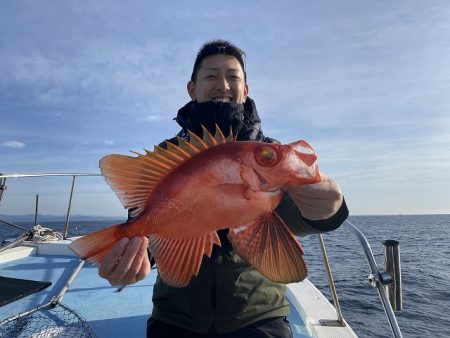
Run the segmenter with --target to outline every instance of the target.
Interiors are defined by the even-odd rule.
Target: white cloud
[[[104,144],[109,145],[113,145],[114,143],[114,141],[112,140],[104,140]]]
[[[144,121],[151,122],[162,121],[164,117],[161,115],[149,115],[138,119],[138,121]]]
[[[11,148],[20,149],[24,147],[25,147],[25,143],[18,141],[6,141],[1,144],[2,147],[6,147]]]

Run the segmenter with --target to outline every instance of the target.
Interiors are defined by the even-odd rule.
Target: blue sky
[[[397,214],[450,213],[450,1],[258,1],[254,0],[240,1],[10,1],[0,0],[0,173],[69,172],[98,172],[98,160],[104,155],[148,148],[177,132],[179,128],[172,119],[189,98],[186,89],[196,52],[203,42],[217,38],[229,39],[246,51],[247,69],[250,95],[256,102],[265,133],[284,142],[305,139],[316,148],[321,170],[340,183],[352,214]],[[41,213],[63,214],[71,179],[10,180],[0,213],[33,213],[34,194],[40,193]],[[102,178],[79,179],[73,207],[74,214],[125,215],[125,211]]]

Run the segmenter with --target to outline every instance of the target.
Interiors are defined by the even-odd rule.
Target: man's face
[[[214,55],[206,58],[202,61],[196,77],[196,82],[189,81],[187,88],[191,99],[200,103],[210,101],[238,103],[244,103],[248,94],[248,87],[245,81],[243,70],[239,62],[235,57],[227,55]]]

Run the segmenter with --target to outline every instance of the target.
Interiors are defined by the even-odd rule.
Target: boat
[[[122,338],[145,337],[146,323],[152,309],[152,287],[155,282],[157,273],[153,271],[143,280],[135,284],[124,287],[113,287],[104,279],[99,277],[96,267],[78,258],[69,248],[70,243],[78,237],[70,237],[70,218],[75,179],[90,176],[101,176],[96,173],[56,173],[52,174],[22,174],[0,175],[0,204],[6,188],[6,181],[10,179],[68,176],[72,177],[72,182],[64,229],[61,233],[37,224],[38,206],[38,198],[36,198],[35,225],[28,228],[0,219],[0,226],[19,227],[24,233],[17,238],[10,239],[0,246],[0,337],[87,337]],[[291,311],[288,319],[292,326],[293,337],[300,338],[312,337],[321,338],[339,337],[344,338],[358,337],[342,315],[322,235],[318,235],[322,254],[333,300],[331,303],[308,279],[287,285],[286,297],[291,306]],[[392,253],[389,259],[391,272],[379,269],[375,262],[369,245],[363,234],[347,220],[347,226],[351,226],[364,248],[371,271],[370,282],[378,291],[394,337],[402,337],[400,329],[395,318],[394,309],[401,307],[401,285],[398,254]],[[395,281],[396,287],[386,287]]]

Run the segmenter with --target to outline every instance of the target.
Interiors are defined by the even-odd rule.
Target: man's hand
[[[339,185],[325,175],[321,174],[321,182],[301,186],[291,185],[286,186],[285,189],[299,209],[303,217],[310,220],[320,220],[332,217],[338,210],[342,204],[343,196]]]
[[[135,237],[130,240],[127,238],[122,238],[103,259],[100,263],[98,270],[100,276],[108,280],[110,284],[114,286],[121,285],[126,285],[135,283],[145,278],[150,271],[150,264],[147,252],[148,240],[146,237]]]

